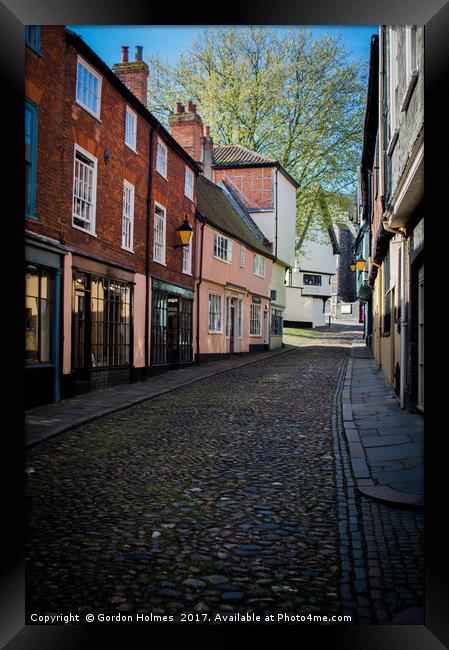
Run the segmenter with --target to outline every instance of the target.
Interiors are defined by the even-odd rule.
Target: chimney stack
[[[140,101],[143,105],[147,106],[147,91],[149,70],[147,65],[142,59],[143,46],[135,46],[135,61],[129,62],[128,55],[129,46],[122,46],[122,54],[121,63],[113,64],[112,69],[116,75]]]
[[[187,110],[186,112],[184,104],[176,101],[175,112],[170,115],[169,120],[171,134],[177,141],[196,162],[202,163],[203,155],[203,123],[200,116],[196,111],[196,106],[190,99],[187,104]]]

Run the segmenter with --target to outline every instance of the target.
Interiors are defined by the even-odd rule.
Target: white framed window
[[[192,257],[193,239],[193,235],[188,246],[183,248],[183,273],[187,274],[192,275]]]
[[[251,303],[250,308],[250,336],[261,336],[261,332],[262,328],[261,323],[261,305],[259,304]]]
[[[232,240],[229,239],[220,235],[214,234],[214,247],[213,256],[224,261],[228,262],[232,262]]]
[[[194,195],[194,174],[187,166],[185,169],[185,187],[184,191],[186,197],[193,201]]]
[[[166,209],[161,205],[155,202],[154,215],[154,237],[153,260],[161,264],[166,264]]]
[[[238,337],[240,340],[243,336],[243,299],[239,299],[238,304]]]
[[[96,199],[97,173],[97,159],[77,144],[75,144],[74,157],[74,173],[73,196],[72,224],[75,228],[79,228],[95,235]]]
[[[405,26],[405,56],[406,70],[405,89],[401,108],[402,112],[407,110],[412,94],[418,74],[417,55],[417,27],[413,25]]]
[[[135,152],[137,152],[136,148],[137,124],[137,114],[128,107],[126,107],[125,116],[125,144],[129,147]]]
[[[78,56],[77,65],[76,94],[76,100],[80,105],[97,118],[100,119],[101,99],[101,92],[102,78],[85,60]]]
[[[209,293],[209,306],[208,310],[209,318],[209,332],[222,332],[222,295],[218,294]]]
[[[246,250],[242,245],[240,248],[240,265],[241,267],[245,267],[245,262]]]
[[[255,274],[261,277],[265,277],[265,258],[255,253],[254,258],[254,266],[253,270]]]
[[[122,248],[133,252],[133,236],[134,214],[134,204],[135,190],[134,185],[125,180],[124,182],[123,197],[123,208],[122,231]]]
[[[159,138],[157,142],[156,165],[156,171],[166,179],[167,179],[167,147]]]

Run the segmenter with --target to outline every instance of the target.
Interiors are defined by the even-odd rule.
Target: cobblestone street
[[[314,615],[352,614],[352,623],[385,623],[409,607],[423,606],[422,512],[391,507],[360,496],[353,483],[342,427],[340,400],[341,380],[352,340],[359,332],[343,329],[321,334],[304,344],[290,339],[285,341],[298,349],[184,387],[61,434],[30,449],[27,456],[27,614],[57,612],[118,614],[139,613],[179,616],[183,613],[226,614],[237,612]]]

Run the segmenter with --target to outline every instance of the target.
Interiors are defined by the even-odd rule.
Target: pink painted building
[[[201,223],[196,236],[197,264],[196,338],[197,358],[200,362],[224,358],[233,353],[241,354],[269,349],[270,327],[270,289],[273,261],[270,246],[248,213],[235,200],[224,185],[218,186],[200,175],[197,182],[197,218]]]

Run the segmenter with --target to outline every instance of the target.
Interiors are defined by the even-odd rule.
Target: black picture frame
[[[439,0],[382,0],[375,3],[346,0],[337,4],[334,0],[310,0],[294,3],[247,0],[246,5],[225,3],[209,5],[186,3],[175,10],[169,3],[150,4],[137,0],[79,3],[45,0],[8,0],[0,5],[0,76],[2,83],[4,165],[3,176],[3,253],[12,256],[3,269],[9,280],[4,285],[3,320],[5,324],[3,376],[4,419],[10,418],[2,433],[3,482],[2,499],[3,539],[0,628],[0,644],[10,650],[35,648],[48,650],[66,648],[100,648],[110,634],[121,647],[148,647],[175,648],[195,637],[195,648],[228,647],[250,636],[252,646],[261,642],[282,647],[308,647],[316,643],[348,650],[424,650],[437,650],[449,646],[448,541],[445,530],[447,506],[447,426],[444,414],[447,381],[444,377],[446,344],[444,307],[446,274],[442,267],[448,210],[447,206],[449,123],[447,104],[443,99],[449,83],[449,4]],[[158,25],[307,24],[313,25],[425,24],[425,119],[426,123],[425,204],[425,235],[428,242],[426,317],[427,322],[426,359],[425,473],[426,477],[425,537],[426,587],[425,600],[425,625],[356,626],[352,625],[308,626],[187,627],[141,626],[72,626],[26,626],[24,622],[23,483],[24,474],[23,413],[23,344],[21,337],[23,302],[23,135],[24,59],[23,28],[25,24],[138,24]],[[130,642],[135,629],[144,643]],[[440,368],[444,375],[437,379]]]

